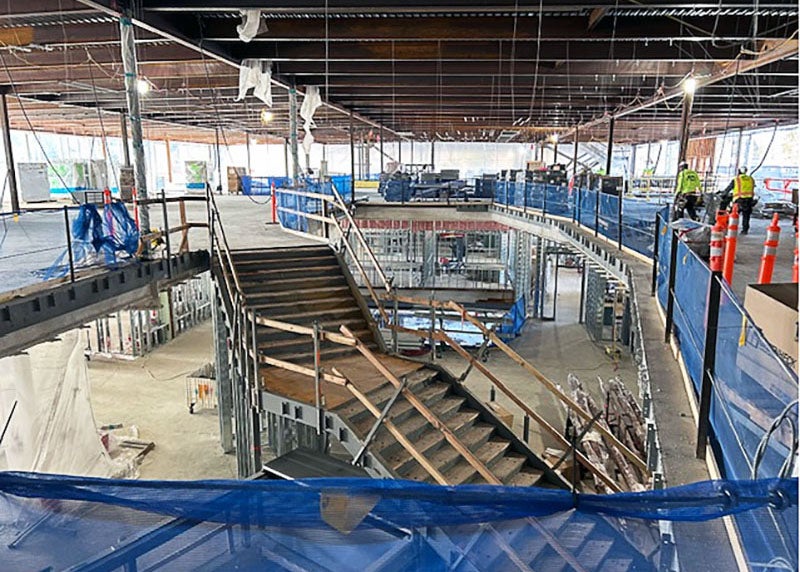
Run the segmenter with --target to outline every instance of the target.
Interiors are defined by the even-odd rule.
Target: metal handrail
[[[213,215],[209,223],[209,230],[212,240],[212,248],[216,243],[218,251],[221,244],[223,250],[219,253],[223,256],[228,265],[230,272],[236,291],[235,293],[241,298],[243,298],[243,293],[236,269],[233,263],[231,252],[220,216],[220,212],[209,185],[206,186],[209,207]],[[217,225],[219,228],[219,233],[217,233]],[[216,242],[212,239],[219,238]],[[233,294],[229,289],[229,294]],[[223,275],[225,271],[223,267]]]

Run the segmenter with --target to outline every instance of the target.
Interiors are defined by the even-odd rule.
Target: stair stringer
[[[571,485],[565,478],[555,471],[521,439],[490,409],[471,391],[445,368],[435,363],[430,363],[425,366],[438,372],[438,380],[449,384],[453,393],[458,396],[466,399],[466,404],[471,408],[479,412],[480,418],[483,422],[492,425],[499,436],[510,442],[513,451],[524,456],[533,467],[543,472],[542,479],[555,486],[564,489],[571,489]]]

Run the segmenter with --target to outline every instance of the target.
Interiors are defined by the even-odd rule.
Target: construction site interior
[[[683,3],[666,0],[584,2],[328,0],[31,0],[0,2],[0,565],[5,570],[558,571],[793,571],[798,569],[798,193],[800,173],[797,1]]]

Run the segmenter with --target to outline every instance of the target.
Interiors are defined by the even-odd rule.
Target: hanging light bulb
[[[145,95],[149,93],[151,89],[151,85],[149,81],[143,78],[139,78],[136,82],[136,86],[137,92],[141,95]]]
[[[695,78],[690,76],[684,80],[683,85],[683,89],[686,94],[693,94],[697,87],[697,82]]]
[[[274,118],[273,112],[265,108],[261,111],[260,116],[260,120],[262,124],[266,125],[271,122]]]

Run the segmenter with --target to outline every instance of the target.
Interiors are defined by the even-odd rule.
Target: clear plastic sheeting
[[[0,359],[0,367],[4,373],[0,378],[0,418],[7,429],[0,447],[0,469],[104,477],[136,476],[134,465],[128,462],[116,462],[111,459],[98,434],[91,404],[87,364],[78,330],[63,335],[61,342],[49,342],[30,349],[28,353]]]
[[[311,130],[316,127],[313,118],[316,109],[322,105],[322,101],[319,92],[318,86],[307,86],[303,101],[300,110],[300,114],[304,121],[303,129],[304,127],[305,135],[302,143],[306,154],[309,154],[314,140]]]
[[[253,95],[259,99],[268,107],[273,107],[271,72],[272,61],[260,59],[243,59],[240,65],[239,72],[239,91],[235,101],[240,101],[244,100],[250,89],[253,89]]]
[[[314,479],[302,481],[120,481],[0,472],[0,557],[4,570],[62,569],[191,570],[457,570],[473,572],[486,570],[639,571],[676,570],[675,546],[661,534],[659,520],[681,521],[688,532],[724,515],[758,514],[767,510],[797,517],[797,481],[705,482],[665,490],[609,495],[572,494],[568,491],[476,485],[445,487],[405,481],[362,479]],[[693,547],[695,553],[706,554],[707,562],[697,562],[697,570],[714,567],[716,551],[727,544],[722,538],[718,546]]]
[[[262,29],[261,10],[257,9],[247,9],[245,10],[240,10],[240,15],[242,19],[242,23],[236,26],[236,30],[240,40],[247,43],[251,41]]]

